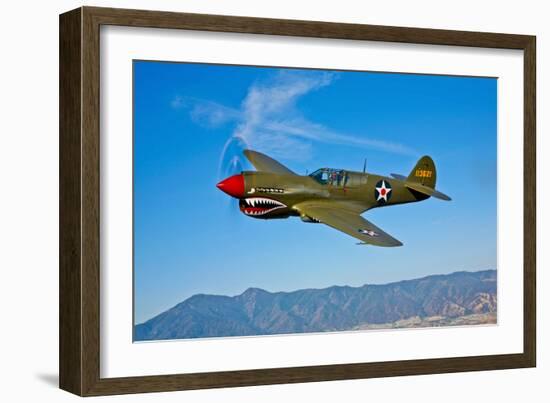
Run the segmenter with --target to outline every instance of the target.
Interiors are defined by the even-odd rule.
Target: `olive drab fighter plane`
[[[365,211],[374,208],[421,201],[432,197],[444,200],[451,200],[447,195],[435,190],[436,172],[433,160],[428,156],[421,157],[408,176],[393,174],[387,177],[365,172],[357,172],[340,169],[322,168],[306,176],[298,175],[275,160],[261,153],[247,149],[243,153],[258,171],[245,171],[227,178],[217,184],[218,188],[229,195],[238,199],[241,212],[250,217],[265,219],[287,218],[291,216],[298,216],[306,223],[322,223],[360,240],[360,244],[390,247],[403,244],[361,216]]]

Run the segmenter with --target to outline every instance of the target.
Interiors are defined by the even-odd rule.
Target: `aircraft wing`
[[[396,246],[401,246],[402,243],[359,215],[358,213],[346,208],[345,204],[341,203],[311,203],[305,202],[295,206],[301,213],[307,216],[358,239],[364,243],[379,246],[391,247]]]
[[[243,151],[243,153],[253,166],[259,171],[263,171],[275,173],[280,174],[284,174],[295,175],[295,173],[283,165],[273,159],[262,153],[247,149]]]

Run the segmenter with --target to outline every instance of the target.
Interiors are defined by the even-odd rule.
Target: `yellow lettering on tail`
[[[427,170],[417,169],[415,172],[415,176],[418,177],[427,178],[431,178],[432,176],[432,172],[431,170]]]

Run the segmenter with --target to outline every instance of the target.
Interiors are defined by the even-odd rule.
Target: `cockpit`
[[[344,170],[340,169],[322,168],[308,175],[319,183],[324,185],[327,184],[333,186],[345,187],[347,183],[348,179],[348,173]]]

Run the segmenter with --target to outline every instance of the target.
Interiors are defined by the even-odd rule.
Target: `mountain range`
[[[232,296],[197,294],[145,322],[134,326],[134,341],[217,337],[319,332],[391,327],[436,326],[459,324],[496,323],[497,297],[497,274],[495,270],[474,272],[463,271],[444,275],[437,275],[380,285],[364,285],[360,287],[334,286],[322,289],[305,289],[288,292],[271,292],[258,288],[249,288],[240,295]]]

